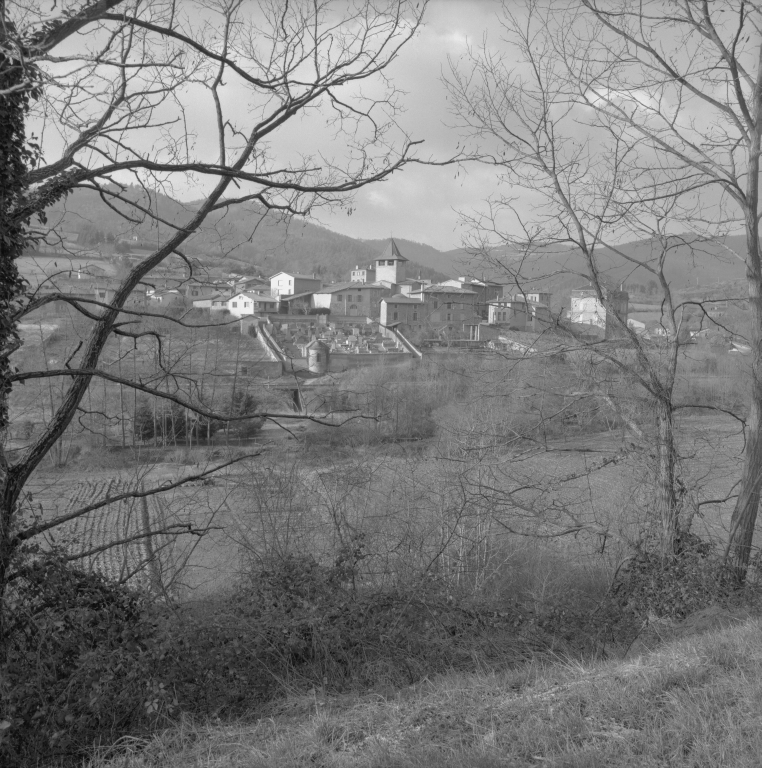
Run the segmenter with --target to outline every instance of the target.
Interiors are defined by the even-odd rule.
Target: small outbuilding
[[[319,340],[315,340],[306,345],[305,350],[308,361],[308,368],[310,372],[318,374],[323,374],[327,373],[329,366],[329,359],[330,351],[328,345]]]

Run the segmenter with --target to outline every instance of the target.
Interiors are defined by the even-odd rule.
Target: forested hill
[[[537,251],[529,257],[517,250],[505,249],[494,251],[487,262],[482,261],[480,270],[478,260],[474,259],[471,273],[488,277],[504,283],[511,282],[511,276],[519,276],[518,281],[524,288],[541,287],[553,294],[553,305],[556,310],[568,305],[571,290],[588,284],[586,263],[579,250],[559,246]],[[703,242],[694,236],[687,235],[675,240],[666,259],[664,272],[673,290],[683,291],[700,287],[708,294],[714,291],[722,296],[728,285],[744,279],[745,273],[746,242],[742,236],[729,236],[720,241]],[[656,275],[644,268],[637,266],[637,262],[654,264],[659,252],[658,244],[645,240],[618,245],[612,249],[600,248],[596,254],[597,266],[605,282],[614,285],[624,284],[629,290],[648,292],[652,283],[655,290]]]
[[[208,266],[224,270],[269,275],[282,269],[317,275],[327,281],[345,279],[348,271],[357,265],[366,265],[382,254],[388,240],[361,240],[342,235],[314,223],[295,218],[288,221],[275,214],[263,215],[263,209],[255,204],[246,204],[216,213],[209,217],[202,228],[184,245],[183,251]],[[137,187],[131,187],[125,194],[145,208],[157,212],[164,223],[157,228],[153,221],[134,223],[121,216],[115,207],[126,211],[126,206],[118,204],[111,208],[96,194],[88,190],[77,190],[48,211],[49,224],[59,232],[79,233],[79,242],[109,252],[120,237],[135,238],[146,247],[152,247],[171,232],[170,225],[184,222],[197,205],[193,203],[179,203],[162,194],[148,193]],[[430,246],[395,238],[404,256],[411,261],[409,275],[428,277],[436,280],[454,276],[462,271],[452,253],[445,254]]]

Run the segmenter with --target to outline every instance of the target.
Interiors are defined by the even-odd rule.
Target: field
[[[97,267],[105,271],[106,276],[115,276],[117,271],[115,266],[109,261],[96,257],[90,252],[79,255],[75,250],[70,253],[44,254],[27,255],[20,258],[17,262],[20,274],[33,286],[50,277],[77,277],[76,273],[80,271],[87,272],[88,267]]]
[[[416,447],[416,454],[383,456],[367,449],[347,455],[301,457],[295,441],[281,431],[277,440],[263,438],[266,452],[216,475],[211,484],[195,483],[142,499],[131,499],[100,508],[57,529],[53,541],[80,556],[89,568],[121,581],[131,577],[156,592],[180,599],[199,598],[225,589],[254,562],[278,552],[295,551],[330,557],[344,528],[363,531],[368,554],[362,565],[367,581],[382,584],[404,570],[414,572],[439,551],[440,566],[463,583],[480,583],[508,567],[516,555],[521,532],[534,530],[535,516],[543,509],[550,550],[591,570],[603,567],[611,573],[646,527],[643,487],[648,481],[641,452],[623,450],[621,433],[602,433],[558,440],[489,461],[489,480],[482,463],[479,477],[493,490],[488,504],[479,501],[474,476],[438,453],[441,447],[434,439]],[[684,515],[692,515],[692,531],[703,537],[722,542],[726,535],[733,503],[695,505],[700,498],[722,499],[729,495],[740,465],[741,438],[732,419],[698,414],[683,419],[680,445],[686,489]],[[104,497],[178,481],[180,477],[199,473],[208,465],[208,449],[184,451],[184,465],[147,463],[138,470],[88,472],[86,481],[69,472],[38,472],[30,489],[36,505],[48,519]],[[322,432],[314,424],[300,438]],[[400,560],[399,546],[406,542],[406,556]],[[124,542],[115,548],[101,549],[113,541]]]

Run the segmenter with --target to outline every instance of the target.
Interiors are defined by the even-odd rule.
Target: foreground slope
[[[268,717],[254,722],[200,727],[185,723],[146,743],[132,742],[116,756],[98,758],[91,768],[202,767],[246,768],[300,766],[432,767],[551,766],[560,767],[679,766],[759,766],[762,749],[762,627],[757,619],[673,642],[654,652],[628,660],[584,666],[560,661],[550,665],[530,664],[517,671],[450,676],[400,692],[339,698],[317,693],[289,699]]]

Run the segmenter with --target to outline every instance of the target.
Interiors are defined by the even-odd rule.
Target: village
[[[256,337],[256,328],[265,325],[269,332],[265,339],[277,359],[307,362],[311,345],[319,342],[327,352],[341,357],[345,368],[372,363],[380,355],[421,356],[423,349],[516,349],[516,333],[548,334],[560,325],[588,339],[615,337],[622,327],[607,321],[606,303],[633,332],[651,339],[668,335],[660,323],[647,323],[630,316],[629,294],[623,286],[607,288],[603,303],[590,285],[572,289],[567,296],[556,296],[539,286],[517,290],[517,284],[462,275],[438,282],[410,274],[415,271],[393,238],[370,266],[352,268],[346,281],[325,283],[317,276],[281,271],[267,278],[243,274],[211,275],[202,270],[192,270],[176,260],[146,276],[131,294],[124,309],[136,313],[196,316],[240,321],[240,331]],[[62,269],[40,276],[36,295],[56,294],[106,305],[111,302],[119,284],[112,267],[96,252],[69,250],[70,269]],[[350,362],[347,355],[362,357]],[[638,308],[653,310],[648,304]]]

